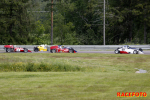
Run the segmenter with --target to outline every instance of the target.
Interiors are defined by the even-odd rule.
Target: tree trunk
[[[132,24],[132,20],[129,26],[130,31],[129,38],[129,42],[133,41],[132,40],[132,36],[133,32],[132,29],[133,31]]]
[[[145,30],[147,29],[146,22],[144,22],[144,44],[146,44],[147,31]]]
[[[12,20],[9,27],[9,33],[11,37],[12,35],[12,26],[13,28]],[[13,15],[12,12],[13,8],[12,10],[12,3],[11,1],[10,9],[10,13],[9,17],[10,15],[10,20],[11,20]]]
[[[51,45],[53,45],[53,0],[51,0],[51,5],[52,3],[51,8]]]

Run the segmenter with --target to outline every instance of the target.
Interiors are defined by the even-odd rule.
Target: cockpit
[[[59,48],[63,49],[68,48],[63,45],[58,45]]]
[[[127,45],[126,45],[121,48],[125,49],[127,49],[131,48]]]

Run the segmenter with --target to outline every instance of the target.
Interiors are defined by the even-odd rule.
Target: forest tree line
[[[103,45],[103,10],[104,0],[52,0],[54,1],[53,5],[53,9],[51,9],[51,4],[52,6],[51,0],[1,0],[0,3],[0,45],[9,44],[23,44],[21,45],[29,44],[33,45],[34,44],[51,44],[51,10],[54,14],[53,23],[54,21],[53,30],[53,43],[60,45]],[[129,43],[140,44],[149,44],[150,42],[150,0],[105,0],[106,2],[106,16],[105,14],[106,28],[105,37],[106,45],[115,44],[113,45]]]

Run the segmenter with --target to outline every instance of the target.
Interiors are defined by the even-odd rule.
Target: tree
[[[145,45],[147,42],[147,37],[148,27],[150,26],[149,22],[150,24],[150,19],[149,21],[150,17],[150,2],[148,2],[148,0],[145,1],[138,1],[140,2],[136,5],[133,13],[137,16],[139,16],[135,19],[137,19],[139,23],[138,22],[138,27],[140,30],[140,27],[143,27],[143,31],[144,35],[143,37],[145,37],[141,40],[144,40]]]
[[[144,40],[144,43],[146,43],[147,33],[148,29],[147,27],[149,23],[148,21],[149,17],[149,2],[148,0],[144,1],[138,0],[116,0],[114,1],[110,1],[111,10],[114,14],[114,16],[110,22],[111,23],[109,27],[109,32],[111,32],[111,34],[115,34],[113,36],[114,41],[115,41],[117,37],[117,43],[124,43],[126,41],[131,42],[139,40],[138,42],[140,42]],[[143,40],[141,37],[144,37]],[[144,32],[144,36],[143,34]],[[145,31],[142,31],[143,30]]]
[[[54,15],[54,25],[53,23],[54,29],[54,34],[53,36],[54,40],[54,44],[68,44],[68,43],[72,44],[76,44],[77,40],[76,39],[76,32],[74,31],[74,27],[73,23],[69,22],[68,23],[66,17],[66,13],[68,10],[69,4],[65,3],[70,1],[68,0],[54,0],[53,6],[54,5],[55,5],[53,9]],[[53,10],[51,9],[50,9],[52,4],[50,3],[52,2],[49,2],[46,7],[45,9],[49,11]],[[48,16],[49,18],[48,22],[50,23],[48,24],[47,22],[47,25],[52,25],[51,24],[51,20],[52,20],[50,16]],[[46,31],[50,29],[46,28]],[[71,7],[73,6],[70,6],[70,9],[72,9]],[[51,27],[47,26],[45,27],[49,27],[49,28]]]
[[[1,18],[0,22],[1,22],[0,28],[5,29],[5,31],[1,31],[0,34],[0,35],[4,37],[0,38],[3,40],[0,41],[1,43],[2,44],[26,44],[31,41],[31,39],[29,35],[29,33],[31,26],[31,21],[29,17],[29,14],[27,13],[27,9],[29,6],[29,0],[2,0],[0,3],[0,20]]]
[[[66,18],[68,22],[72,22],[75,26],[75,30],[77,34],[78,41],[80,41],[80,44],[101,44],[103,43],[102,39],[103,35],[101,34],[103,34],[102,29],[103,31],[102,26],[103,24],[101,23],[103,22],[102,17],[103,17],[102,14],[103,11],[101,10],[103,6],[101,5],[104,5],[100,3],[99,0],[77,0],[75,1],[71,0],[70,4],[71,4],[73,9],[71,10],[67,10],[65,14]]]

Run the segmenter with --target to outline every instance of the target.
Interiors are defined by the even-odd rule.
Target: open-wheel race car
[[[71,47],[65,47],[61,45],[54,45],[56,46],[51,46],[50,48],[50,52],[53,53],[75,53],[78,52]]]
[[[125,45],[125,46],[118,48],[113,52],[116,54],[144,54],[142,48],[134,48],[130,47],[127,45]]]
[[[4,48],[6,52],[25,52],[23,53],[32,52],[26,48],[17,47],[14,45],[5,45]]]
[[[47,45],[41,45],[39,46],[33,48],[35,49],[32,49],[36,52],[41,51],[48,51],[48,49]]]

